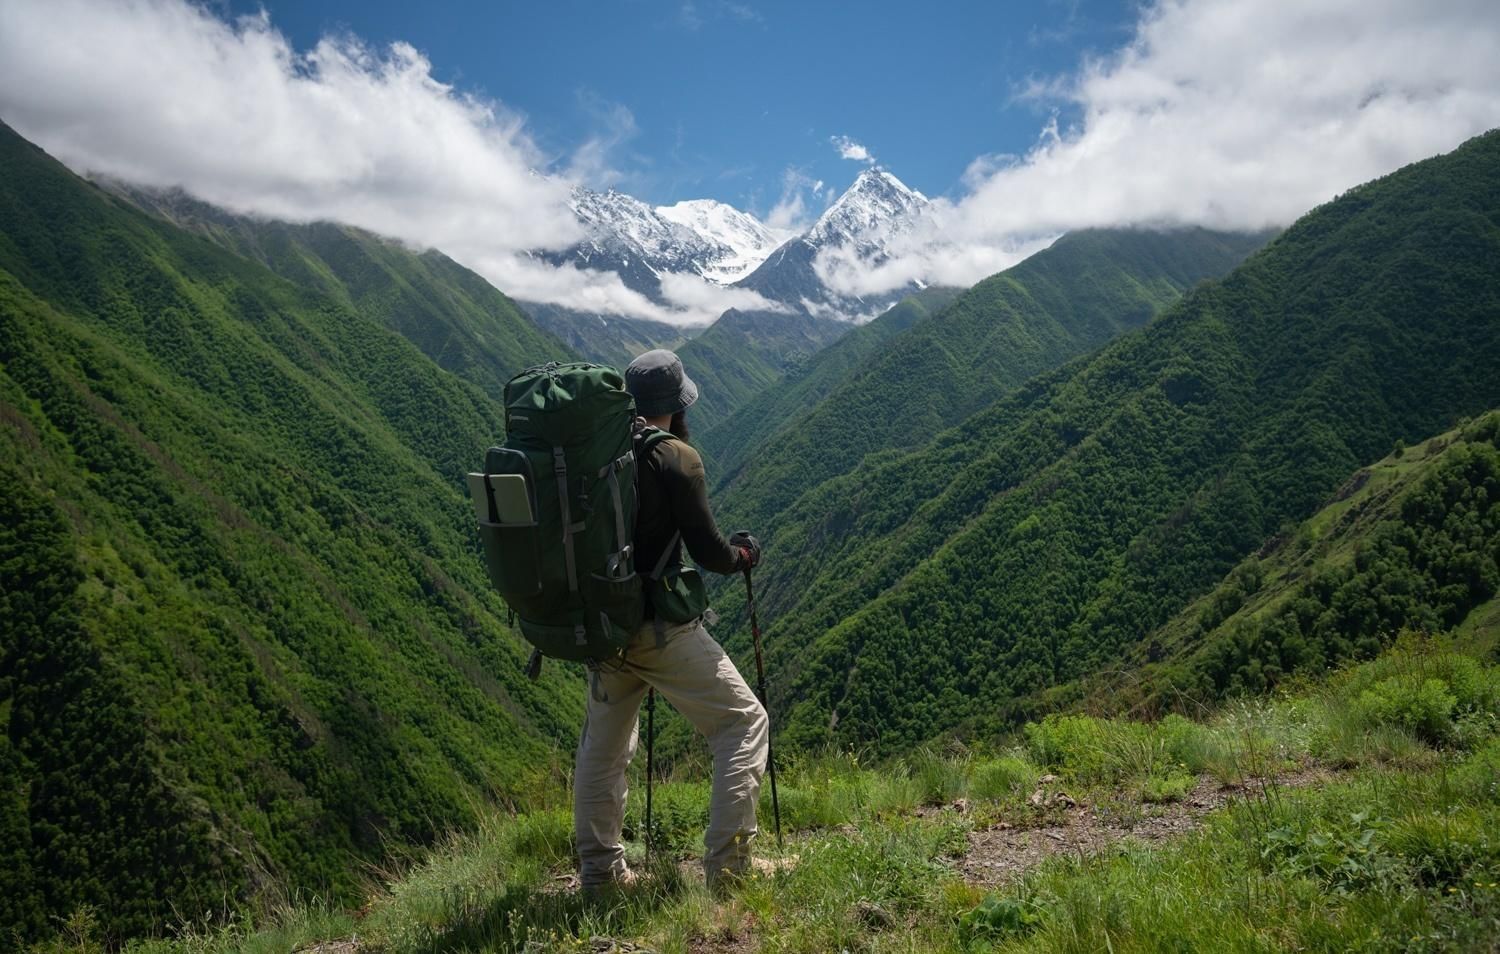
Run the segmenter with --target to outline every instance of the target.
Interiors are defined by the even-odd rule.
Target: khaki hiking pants
[[[604,667],[590,675],[590,692],[584,729],[577,754],[574,782],[575,831],[582,884],[596,885],[621,876],[627,868],[621,838],[627,791],[626,770],[637,748],[639,708],[649,686],[653,687],[707,738],[714,763],[709,825],[705,837],[704,868],[711,886],[722,872],[742,873],[750,862],[750,842],[757,832],[756,807],[768,749],[768,721],[765,711],[727,654],[698,620],[687,624],[666,626],[660,648],[654,624],[647,622],[628,645],[622,668]]]

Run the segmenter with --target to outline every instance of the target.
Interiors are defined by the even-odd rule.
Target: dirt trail
[[[1252,796],[1272,784],[1284,788],[1295,788],[1325,782],[1331,777],[1325,770],[1306,769],[1277,776],[1273,780],[1251,779],[1242,784],[1225,786],[1205,776],[1181,801],[1158,806],[1142,804],[1139,818],[1126,818],[1097,812],[1094,806],[1079,803],[1064,808],[1061,822],[1032,826],[1015,826],[1005,823],[970,833],[967,853],[953,864],[969,883],[988,886],[1014,881],[1048,858],[1063,853],[1085,856],[1094,855],[1127,838],[1150,844],[1163,842],[1200,828],[1205,816],[1236,799]]]

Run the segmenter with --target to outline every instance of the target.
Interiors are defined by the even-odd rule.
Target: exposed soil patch
[[[1321,769],[1303,769],[1277,776],[1274,780],[1252,779],[1243,784],[1226,786],[1208,778],[1201,778],[1193,790],[1179,802],[1156,806],[1143,804],[1141,817],[1128,820],[1111,812],[1100,814],[1093,805],[1079,803],[1067,807],[1062,821],[1031,827],[1014,827],[1005,823],[969,834],[969,853],[954,862],[956,869],[972,884],[997,885],[1013,881],[1049,857],[1064,853],[1089,857],[1127,838],[1153,845],[1201,828],[1203,817],[1236,799],[1254,795],[1271,784],[1289,789],[1327,781],[1330,775]]]
[[[689,940],[688,947],[689,954],[751,954],[757,947],[751,928],[751,919],[746,915],[735,923],[721,923],[710,929],[703,935],[694,937]]]

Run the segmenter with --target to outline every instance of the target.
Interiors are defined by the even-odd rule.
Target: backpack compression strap
[[[565,561],[569,587],[570,601],[576,607],[580,600],[575,555],[572,534],[583,526],[576,527],[572,524],[565,453],[563,447],[553,447],[554,472],[557,481]],[[582,646],[587,644],[586,628],[579,622],[574,625],[575,644]]]

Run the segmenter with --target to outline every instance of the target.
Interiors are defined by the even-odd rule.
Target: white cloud
[[[821,208],[814,209],[814,204],[822,202],[821,191],[825,184],[820,180],[814,180],[796,167],[788,167],[783,173],[782,191],[781,196],[764,219],[766,225],[775,230],[801,232],[807,227]]]
[[[842,158],[872,165],[875,161],[868,148],[847,136],[840,135],[830,137],[830,141]]]
[[[744,311],[753,310],[783,312],[788,310],[785,306],[769,301],[752,290],[720,286],[692,274],[662,273],[661,279],[662,294],[675,309],[692,318],[685,319],[684,323],[709,324],[725,311],[732,308]]]
[[[1319,0],[1162,0],[1144,11],[1132,41],[1110,58],[1089,61],[1072,77],[1032,84],[1022,95],[1044,99],[1062,95],[1082,114],[1076,125],[1060,129],[1054,117],[1025,157],[989,156],[975,161],[964,180],[969,192],[955,201],[936,201],[925,224],[889,246],[890,260],[872,265],[829,258],[823,264],[848,293],[888,290],[911,278],[971,284],[1024,249],[1066,230],[1092,226],[1196,224],[1233,230],[1284,224],[1348,188],[1416,160],[1446,151],[1500,122],[1500,11],[1494,0]]]
[[[548,163],[518,117],[500,104],[465,94],[434,79],[428,59],[404,42],[376,51],[352,37],[326,37],[308,52],[295,51],[265,14],[229,21],[185,0],[5,0],[0,3],[0,117],[73,168],[151,186],[179,186],[208,201],[240,212],[293,221],[332,220],[359,226],[422,247],[437,247],[515,296],[594,311],[701,323],[700,311],[664,309],[625,287],[615,274],[550,267],[526,255],[527,250],[564,248],[583,236],[568,207],[569,181],[535,174]],[[608,179],[608,151],[635,134],[629,111],[606,103],[599,105],[601,131],[572,158],[571,171]]]
[[[575,150],[570,159],[565,177],[571,181],[587,183],[595,189],[618,185],[622,178],[611,162],[612,154],[623,145],[636,137],[639,129],[632,111],[623,104],[609,101],[591,91],[584,90],[576,94],[580,107],[592,117],[596,132]]]

